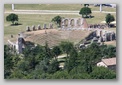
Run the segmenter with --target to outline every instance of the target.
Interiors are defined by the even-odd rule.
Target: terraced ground
[[[92,31],[84,31],[80,30],[68,31],[63,31],[55,29],[48,29],[48,31],[47,29],[45,33],[45,30],[36,31],[28,32],[24,33],[27,35],[30,35],[26,37],[25,40],[27,41],[31,41],[37,43],[41,45],[45,45],[46,40],[47,41],[50,47],[57,45],[62,41],[69,41],[74,43],[75,44],[82,40],[84,37],[88,36],[88,34]]]

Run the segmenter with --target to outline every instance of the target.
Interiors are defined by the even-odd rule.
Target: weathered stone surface
[[[29,26],[26,26],[26,31],[28,31],[26,32],[31,31]]]
[[[39,30],[41,30],[41,26],[39,24],[37,28]]]
[[[70,28],[68,29],[72,28],[79,29],[79,28],[83,29],[81,28],[86,29],[88,28],[88,24],[86,20],[82,18],[64,18],[66,19],[62,19],[61,22],[61,28],[64,29]]]

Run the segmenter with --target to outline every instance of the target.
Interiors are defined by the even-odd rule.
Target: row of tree
[[[88,48],[84,49],[76,49],[73,44],[74,43],[68,42],[61,42],[59,46],[55,46],[51,49],[49,48],[47,43],[43,46],[38,45],[34,48],[28,47],[27,46],[23,53],[23,54],[20,55],[12,53],[10,48],[6,45],[4,47],[4,75],[5,79],[112,79],[116,78],[116,74],[115,72],[104,67],[96,67],[96,63],[100,61],[102,57],[112,57],[116,56],[116,47],[103,45],[101,46],[99,46],[95,44],[90,45]],[[61,54],[66,54],[66,58],[61,58],[65,60],[64,61],[59,61],[59,59],[57,56]],[[63,69],[59,67],[59,66],[61,62],[65,63],[64,64],[64,68]]]

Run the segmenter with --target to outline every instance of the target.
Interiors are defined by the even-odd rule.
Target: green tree
[[[61,52],[60,47],[58,46],[54,46],[52,50],[53,54],[54,52],[55,60],[56,58]]]
[[[48,70],[50,62],[49,58],[44,58],[40,63],[40,64],[36,66],[36,69],[40,69],[40,71],[44,72],[45,74]]]
[[[28,71],[29,69],[29,62],[27,61],[22,60],[18,62],[17,67],[19,70],[24,71]]]
[[[6,18],[6,21],[11,21],[13,25],[14,24],[16,24],[14,22],[19,20],[18,15],[17,15],[13,13],[9,14]]]
[[[109,58],[116,57],[116,47],[111,45],[106,46],[108,45],[103,45],[99,47],[100,49],[100,51],[103,57]]]
[[[68,71],[69,72],[75,67],[77,66],[77,58],[78,54],[76,50],[72,48],[69,54],[69,58],[67,62],[66,60],[65,67]]]
[[[71,49],[74,48],[73,45],[73,43],[65,41],[64,41],[60,43],[60,46],[63,52],[67,54],[67,59],[68,57],[68,55]]]
[[[60,69],[59,66],[59,61],[58,63],[57,59],[53,60],[50,62],[50,64],[48,68],[48,72],[50,73],[54,73]]]
[[[107,55],[105,55],[109,58],[116,57],[116,47],[110,45],[110,46],[107,47]]]
[[[70,77],[70,76],[66,70],[62,71],[59,71],[55,72],[52,78],[55,79],[69,79]]]
[[[109,14],[106,15],[105,20],[109,27],[109,25],[111,24],[109,23],[115,20],[114,16],[109,13]]]
[[[89,14],[91,14],[92,13],[90,8],[88,7],[83,7],[82,9],[81,7],[79,14],[83,15],[82,16],[82,17],[87,18]],[[85,16],[84,17],[84,15],[85,15]]]
[[[62,17],[58,15],[59,16],[55,16],[52,20],[52,22],[55,22],[60,28],[61,24],[61,21]]]
[[[11,71],[13,68],[14,62],[13,61],[13,57],[15,57],[11,54],[10,49],[7,45],[4,45],[4,78],[8,78],[10,76],[12,72]]]
[[[46,40],[45,44],[44,49],[45,47],[44,52],[45,50],[44,54],[47,56],[44,57],[51,59],[53,57],[51,51],[51,50],[48,45],[48,42]]]
[[[116,77],[116,73],[114,71],[107,69],[109,68],[101,67],[94,67],[94,69],[91,74],[90,74],[92,79],[115,79]]]

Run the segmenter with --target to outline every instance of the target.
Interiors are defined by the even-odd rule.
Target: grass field
[[[11,22],[7,22],[6,20],[6,16],[9,14],[5,14],[4,19],[4,31],[5,35],[8,34],[12,34],[10,33],[14,34],[18,33],[20,31],[25,31],[26,27],[26,26],[30,26],[35,25],[36,27],[39,23],[42,27],[44,23],[45,24],[49,25],[49,23],[51,23],[52,18],[56,16],[57,15],[43,15],[35,14],[37,15],[31,14],[27,15],[21,14],[17,15],[19,16],[19,23],[23,24],[22,25],[14,26],[10,26]],[[88,24],[96,24],[100,23],[100,22],[105,20],[105,18],[106,14],[104,13],[92,13],[92,16],[94,16],[94,18],[90,18],[86,19]],[[59,15],[62,17],[71,18],[82,17],[80,15]],[[111,14],[115,16],[117,15],[115,14]],[[56,27],[56,25],[53,26]]]
[[[81,4],[83,5],[79,4],[15,4],[15,9],[20,10],[67,10],[78,11],[85,5]],[[116,12],[116,8],[106,7],[103,6],[102,8],[104,12],[105,11]],[[99,11],[99,7],[95,7],[92,5],[88,6],[90,7],[92,11]],[[10,11],[11,11],[11,4],[5,4],[5,10]]]

